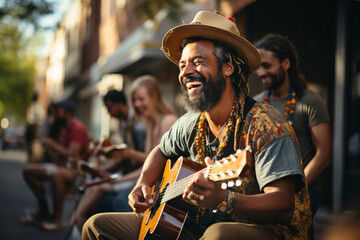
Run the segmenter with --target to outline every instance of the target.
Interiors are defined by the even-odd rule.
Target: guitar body
[[[236,153],[222,159],[209,166],[204,169],[204,166],[190,160],[180,157],[171,169],[171,160],[167,161],[164,170],[161,183],[152,188],[152,194],[154,201],[153,206],[145,211],[141,225],[139,240],[150,239],[163,239],[170,240],[177,239],[180,234],[187,216],[187,213],[192,206],[182,199],[182,195],[189,184],[193,176],[197,172],[202,172],[207,179],[214,182],[221,182],[228,181],[228,186],[240,186],[241,182],[239,178],[245,175],[251,161],[252,156],[249,150],[238,150]],[[234,183],[235,179],[239,180]]]
[[[173,239],[177,239],[181,231],[187,216],[187,212],[191,204],[186,203],[180,196],[167,202],[160,203],[163,194],[168,186],[200,170],[204,167],[197,163],[184,158],[180,157],[171,169],[171,160],[167,161],[162,178],[162,181],[158,187],[158,192],[154,198],[154,205],[145,211],[141,226],[139,237],[138,240],[149,239],[165,239],[169,240]],[[153,186],[152,193],[156,190]]]

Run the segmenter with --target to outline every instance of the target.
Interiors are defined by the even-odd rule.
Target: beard
[[[185,109],[190,112],[200,112],[209,111],[214,108],[221,99],[226,86],[226,81],[222,75],[218,70],[214,78],[210,75],[207,81],[204,78],[203,83],[203,87],[201,92],[197,98],[192,100],[190,98],[185,84],[181,84],[183,85],[182,91],[185,97]]]
[[[276,90],[281,87],[285,80],[285,70],[284,72],[283,68],[280,68],[278,73],[274,74],[268,74],[271,79],[271,83],[267,86],[265,88],[270,91],[275,90]]]

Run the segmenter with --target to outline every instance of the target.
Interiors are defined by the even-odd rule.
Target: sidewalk
[[[26,161],[26,152],[23,150],[16,150],[10,149],[12,150],[0,150],[0,161],[7,161],[16,162],[25,163]]]
[[[35,198],[23,179],[22,175],[22,171],[25,165],[26,159],[26,155],[24,151],[18,150],[8,150],[4,151],[0,151],[0,190],[1,194],[0,201],[0,239],[8,240],[64,240],[69,229],[67,226],[58,231],[49,232],[40,230],[37,226],[31,225],[25,225],[20,221],[20,217],[26,209],[37,209],[37,204]],[[73,208],[74,198],[67,198],[65,201],[64,208],[63,223],[65,224],[69,218]]]

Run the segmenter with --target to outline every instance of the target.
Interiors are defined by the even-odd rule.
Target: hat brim
[[[193,37],[202,37],[207,39],[216,40],[223,43],[227,45],[236,51],[248,66],[251,73],[259,67],[260,63],[260,58],[257,49],[248,41],[245,38],[234,35],[225,30],[206,25],[196,24],[185,24],[174,28],[168,31],[164,37],[162,43],[162,49],[169,60],[178,65],[181,57],[180,46],[181,41],[186,38]]]

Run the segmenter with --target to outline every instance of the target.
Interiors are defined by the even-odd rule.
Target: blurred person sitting
[[[40,131],[40,136],[43,137],[48,137],[53,139],[56,141],[60,141],[60,133],[61,127],[59,127],[58,128],[55,113],[56,115],[56,104],[52,101],[48,106],[46,115],[43,120]],[[42,161],[45,162],[52,162],[52,161],[49,155],[46,150],[43,153],[43,157]]]
[[[32,102],[27,110],[26,117],[27,122],[25,132],[26,149],[27,155],[27,160],[29,163],[36,162],[41,162],[43,153],[43,151],[40,139],[40,134],[41,124],[45,116],[44,108],[38,101],[38,95],[35,91],[32,98]]]
[[[110,116],[119,120],[119,128],[120,136],[124,143],[121,148],[113,147],[111,150],[111,147],[117,144],[110,143],[110,139],[100,140],[97,142],[89,162],[90,167],[95,171],[94,175],[105,178],[109,177],[113,173],[118,171],[119,177],[139,167],[140,163],[145,159],[146,155],[144,152],[145,148],[146,130],[144,124],[136,119],[133,109],[128,106],[126,97],[123,91],[109,90],[103,98],[104,105],[105,105]],[[103,204],[99,204],[100,197],[105,193],[114,193],[118,189],[107,187],[107,183],[103,185],[97,185],[86,188],[84,195],[81,199],[78,206],[71,219],[69,224],[72,225],[82,226],[83,222],[87,219],[87,216],[93,212],[98,212],[107,211],[109,208],[106,200]],[[101,160],[105,157],[105,161]],[[100,180],[96,179],[93,182]],[[88,171],[92,169],[87,168]],[[110,148],[110,151],[106,150]]]
[[[141,158],[131,154],[133,150],[127,149],[126,151],[122,150],[117,151],[119,158],[126,158],[130,159],[135,167],[143,163],[147,155],[153,147],[159,144],[162,136],[172,125],[177,119],[177,117],[168,105],[164,102],[158,82],[153,76],[145,75],[136,79],[131,86],[131,99],[135,112],[136,117],[141,119],[145,122],[146,128],[146,137],[145,152]],[[135,170],[116,179],[92,186],[87,189],[76,211],[76,226],[80,232],[84,223],[90,215],[100,209],[108,211],[124,212],[132,209],[128,204],[128,195],[135,185],[136,181],[139,176],[141,171],[141,166]],[[110,105],[105,102],[111,114]]]
[[[60,143],[51,137],[43,137],[42,140],[44,147],[53,161],[52,163],[28,164],[23,171],[23,177],[37,199],[39,208],[37,214],[33,215],[26,215],[21,218],[22,222],[27,223],[39,223],[41,228],[45,230],[56,230],[61,228],[62,224],[62,213],[64,200],[66,191],[66,187],[74,183],[77,171],[67,165],[69,156],[78,157],[83,154],[89,141],[87,131],[85,127],[79,120],[74,117],[74,103],[68,99],[57,103],[56,118],[57,125],[60,129]],[[44,180],[49,180],[51,183],[53,206],[53,216],[51,216],[48,205],[45,192]]]

